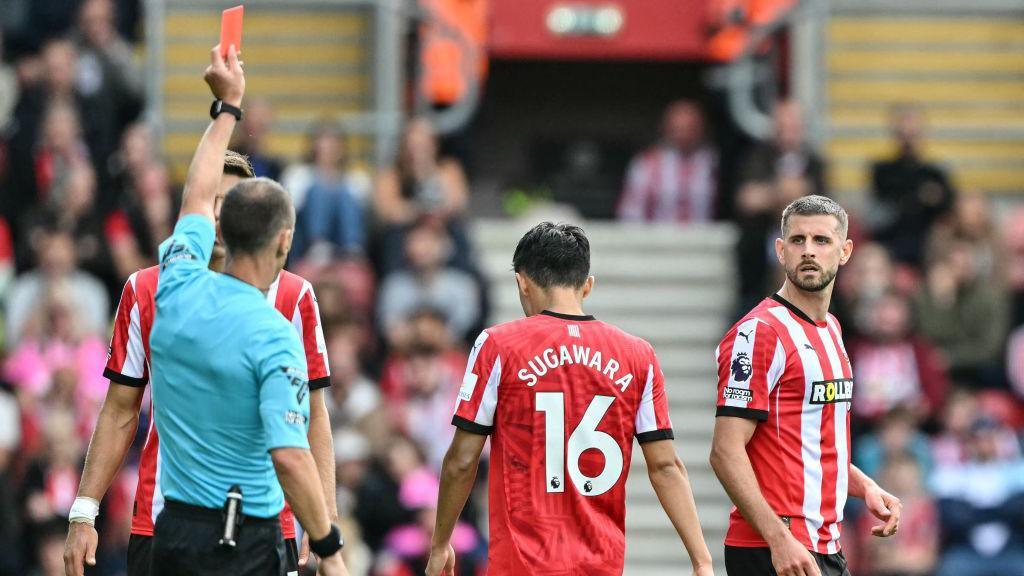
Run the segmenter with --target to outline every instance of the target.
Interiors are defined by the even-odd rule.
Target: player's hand
[[[898,530],[902,507],[901,501],[896,497],[875,485],[866,490],[864,499],[868,509],[875,517],[886,523],[871,528],[871,534],[877,537],[888,537],[894,535]]]
[[[787,533],[785,539],[780,543],[772,545],[770,549],[773,564],[778,576],[821,576],[820,571],[812,554],[794,537]]]
[[[425,573],[428,576],[455,576],[455,561],[456,555],[452,546],[449,544],[441,548],[432,548],[430,556]]]
[[[234,46],[229,46],[226,59],[221,57],[219,44],[211,49],[211,64],[207,68],[204,74],[204,79],[209,86],[214,97],[236,107],[240,107],[245,90],[245,80],[243,70]]]
[[[298,566],[301,568],[305,568],[308,562],[310,550],[309,547],[309,540],[308,533],[303,532],[303,535],[298,555]]]
[[[326,558],[320,558],[319,563],[318,574],[322,576],[350,576],[340,553],[340,551]]]
[[[96,565],[95,557],[99,535],[93,525],[81,522],[70,523],[63,556],[66,576],[84,576],[85,565],[92,566]]]

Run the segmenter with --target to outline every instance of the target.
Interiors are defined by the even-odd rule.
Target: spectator
[[[0,386],[0,542],[5,543],[5,553],[0,554],[0,574],[9,575],[20,574],[20,560],[18,552],[21,548],[21,527],[19,523],[19,515],[18,496],[15,491],[14,472],[14,461],[17,456],[21,437],[21,421],[18,403],[13,394],[4,386]]]
[[[442,311],[446,318],[449,332],[460,340],[466,338],[469,330],[478,321],[480,313],[480,303],[477,285],[468,273],[446,265],[452,248],[452,240],[438,223],[423,221],[415,226],[408,234],[406,241],[406,252],[410,268],[391,273],[384,279],[379,293],[378,316],[379,323],[390,342],[401,341],[400,334],[414,311],[420,308],[429,307]]]
[[[357,490],[355,516],[359,524],[365,543],[376,554],[382,549],[386,535],[395,527],[412,521],[412,514],[402,506],[398,496],[401,481],[423,466],[423,459],[418,446],[406,437],[396,436],[390,439],[378,462],[369,471]]]
[[[349,191],[364,208],[369,202],[371,179],[366,171],[354,166],[348,153],[347,136],[337,122],[331,119],[322,119],[311,125],[307,137],[307,150],[304,162],[288,166],[281,175],[281,182],[292,195],[296,210],[301,210],[304,204],[307,192],[312,185],[316,176],[318,160],[324,157],[324,163],[330,166],[332,172],[340,172]],[[328,158],[334,158],[332,166]]]
[[[106,390],[107,383],[102,374],[106,355],[106,345],[97,335],[84,333],[79,326],[82,312],[73,308],[74,296],[69,292],[70,286],[62,282],[49,285],[45,302],[37,314],[27,322],[22,338],[4,365],[4,377],[12,383],[25,401],[34,404],[49,400],[60,409],[66,408],[75,410],[80,429],[90,432]],[[45,412],[39,412],[40,419],[45,418]]]
[[[932,472],[933,461],[928,438],[917,429],[918,418],[912,411],[905,408],[895,408],[881,418],[875,432],[860,436],[854,446],[854,460],[859,468],[867,474],[880,475],[885,463],[891,458],[905,454],[913,457],[920,470],[927,476]]]
[[[34,156],[35,180],[39,201],[48,203],[56,208],[63,203],[66,184],[74,169],[84,164],[88,164],[89,152],[82,138],[78,114],[72,106],[58,101],[49,108],[44,119],[41,145]]]
[[[135,271],[155,264],[158,243],[170,236],[178,209],[171,185],[167,167],[159,162],[151,161],[131,170],[132,183],[121,200],[121,208],[110,213],[104,223],[104,234],[119,278],[125,278]]]
[[[336,465],[337,495],[336,500],[338,505],[339,525],[345,537],[344,560],[349,573],[354,576],[369,574],[373,562],[371,552],[363,541],[359,528],[353,516],[357,501],[356,492],[366,479],[370,469],[370,453],[368,444],[365,438],[356,431],[342,429],[335,431],[333,438]]]
[[[80,476],[83,453],[81,441],[75,430],[74,419],[69,413],[57,411],[48,417],[45,427],[45,450],[42,455],[31,462],[25,476],[22,500],[30,550],[41,550],[45,541],[40,538],[48,523],[66,518],[75,499]]]
[[[4,136],[10,128],[10,123],[13,117],[14,108],[18,101],[19,97],[20,88],[14,68],[8,64],[4,57],[3,45],[4,41],[3,31],[0,28],[0,136]]]
[[[65,576],[63,556],[67,528],[66,522],[61,519],[55,518],[45,523],[39,527],[38,541],[36,557],[36,568],[29,572],[29,576]]]
[[[836,280],[836,292],[837,296],[834,300],[835,313],[845,330],[845,337],[852,342],[858,337],[858,321],[855,315],[865,304],[890,292],[905,293],[909,291],[900,289],[898,278],[899,274],[887,250],[877,243],[868,242],[857,246],[857,257],[850,261],[847,272],[838,276]]]
[[[917,321],[922,334],[936,344],[946,357],[950,374],[955,381],[970,385],[997,386],[1002,379],[1003,371],[999,361],[1008,327],[1008,302],[1004,290],[995,284],[978,277],[970,245],[962,241],[952,241],[944,252],[937,254],[926,273],[925,284],[915,303]]]
[[[924,262],[925,243],[934,224],[949,214],[955,202],[956,194],[945,170],[923,159],[923,144],[925,125],[924,113],[918,106],[905,104],[893,107],[890,115],[891,127],[897,148],[897,155],[894,159],[877,161],[872,166],[872,203],[867,214],[873,236],[890,250],[897,261],[917,267]]]
[[[782,209],[794,200],[811,193],[811,181],[801,176],[781,176],[769,183],[751,182],[742,189],[736,217],[740,228],[740,236],[736,246],[738,259],[744,265],[739,269],[740,309],[745,310],[755,305],[783,281],[775,276],[781,271],[774,250],[774,239],[779,237],[778,216]]]
[[[327,340],[328,356],[330,363],[331,385],[326,400],[332,426],[335,430],[351,428],[368,433],[379,432],[379,423],[373,422],[373,417],[381,409],[381,395],[377,387],[362,371],[359,360],[359,345],[360,335],[357,328],[339,329],[333,326]]]
[[[1004,243],[992,217],[988,201],[984,195],[976,192],[963,195],[957,199],[950,218],[937,223],[929,240],[928,252],[931,254],[949,252],[951,243],[959,241],[969,247],[977,276],[984,281],[1003,283],[1005,279],[1005,260]]]
[[[421,468],[409,474],[402,482],[399,488],[399,498],[403,507],[412,512],[415,520],[392,529],[385,538],[384,558],[378,573],[382,576],[414,576],[425,572],[430,552],[430,543],[436,517],[439,481],[435,473]],[[477,552],[482,542],[473,527],[460,520],[456,525],[452,540],[461,574],[476,574],[483,556]]]
[[[1014,211],[1004,223],[1003,229],[1005,233],[1005,250],[1007,257],[1007,269],[1005,274],[1013,299],[1013,326],[1019,326],[1024,325],[1024,208]]]
[[[802,114],[799,104],[793,100],[786,100],[776,104],[774,111],[775,134],[772,141],[758,143],[746,158],[741,168],[741,182],[746,185],[758,183],[769,184],[781,178],[799,178],[806,179],[810,185],[809,193],[826,195],[825,168],[824,160],[806,143]]]
[[[912,333],[910,305],[906,297],[895,293],[890,293],[863,303],[859,315],[859,333],[863,337],[851,340],[850,349],[858,390],[853,402],[853,414],[863,422],[873,422],[894,408],[901,407],[910,410],[922,421],[935,416],[943,405],[949,385],[943,359],[936,349],[924,339]]]
[[[398,161],[394,168],[383,170],[379,176],[374,194],[374,207],[378,219],[386,225],[399,226],[412,224],[425,215],[435,216],[446,222],[459,219],[465,212],[468,202],[468,186],[461,166],[456,160],[439,158],[437,138],[432,126],[427,119],[417,118],[408,123],[402,138]]]
[[[1004,576],[1024,574],[1024,462],[1018,448],[1013,455],[1003,455],[1000,445],[1013,434],[983,415],[972,423],[968,437],[966,458],[963,462],[941,466],[937,469],[932,481],[933,491],[938,501],[945,543],[938,576]]]
[[[53,219],[60,228],[69,231],[74,239],[76,250],[76,259],[83,271],[94,276],[105,284],[109,297],[113,299],[119,296],[122,279],[128,276],[118,276],[115,270],[107,238],[104,233],[104,221],[96,205],[97,193],[97,179],[91,165],[86,162],[74,166],[69,174],[63,190],[63,199],[60,205],[52,208],[43,217],[48,220]]]
[[[427,466],[439,473],[448,445],[455,432],[450,423],[450,414],[464,376],[464,366],[455,367],[444,361],[442,350],[426,342],[418,341],[410,349],[402,366],[404,371],[399,384],[400,401],[388,403],[397,429],[401,430],[423,448]]]
[[[682,100],[670,104],[664,115],[661,142],[640,153],[631,161],[618,209],[618,219],[630,222],[669,222],[684,223],[709,221],[715,216],[717,163],[716,153],[705,141],[703,115],[697,104],[691,101]]]
[[[321,127],[312,139],[312,165],[308,181],[303,188],[293,189],[293,194],[300,191],[296,196],[296,204],[302,206],[297,215],[295,239],[293,254],[298,258],[306,258],[322,265],[337,257],[362,255],[365,250],[365,230],[363,206],[356,198],[348,184],[349,178],[346,167],[347,161],[343,138],[336,127]],[[301,185],[301,180],[294,172],[290,177],[292,184]]]
[[[248,157],[256,177],[267,177],[277,181],[281,180],[283,165],[281,160],[269,154],[266,150],[266,138],[272,128],[274,120],[273,110],[270,101],[265,98],[256,97],[247,100],[245,111],[242,122],[233,134],[233,138],[229,148]]]
[[[18,276],[13,283],[6,300],[6,340],[9,347],[17,345],[23,334],[26,324],[45,301],[48,293],[55,286],[64,284],[71,301],[69,307],[80,314],[80,328],[83,334],[94,335],[103,334],[110,319],[108,296],[102,284],[92,276],[77,268],[74,241],[70,234],[59,229],[41,230],[35,240],[38,246],[39,268]]]
[[[881,478],[887,488],[901,500],[903,506],[898,539],[866,538],[859,555],[862,562],[861,571],[872,576],[931,576],[936,565],[939,551],[939,537],[938,514],[935,504],[924,489],[920,467],[915,457],[905,454],[894,454],[887,459]],[[868,534],[873,523],[870,517],[863,515],[860,520],[859,533]]]
[[[0,215],[0,301],[4,300],[11,282],[14,276],[14,245],[10,228],[5,219]]]

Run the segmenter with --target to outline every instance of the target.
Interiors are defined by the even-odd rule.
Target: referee
[[[287,193],[277,183],[263,178],[242,181],[228,192],[221,212],[221,232],[229,254],[225,275],[207,269],[215,239],[214,206],[228,141],[238,118],[246,80],[233,45],[224,59],[215,46],[205,78],[217,100],[211,111],[213,119],[196,151],[187,177],[181,213],[172,236],[160,245],[160,278],[155,298],[156,314],[150,340],[152,365],[160,368],[151,375],[160,453],[160,477],[165,505],[155,524],[151,572],[157,576],[199,576],[229,574],[240,576],[284,576],[285,550],[277,517],[286,497],[310,539],[310,547],[321,559],[321,575],[347,575],[339,553],[342,543],[338,529],[329,522],[317,471],[307,443],[309,397],[304,353],[292,326],[266,302],[264,294],[281,270],[291,244],[295,215]],[[242,494],[238,516],[223,512],[229,491]]]

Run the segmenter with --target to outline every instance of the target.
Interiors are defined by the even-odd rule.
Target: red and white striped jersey
[[[467,432],[492,435],[489,492],[490,543],[489,560],[490,573],[511,574],[542,573],[551,576],[589,575],[598,576],[622,575],[625,549],[625,486],[635,437],[641,442],[673,438],[663,375],[650,344],[589,316],[569,316],[547,312],[484,330],[473,347],[452,423]]]
[[[133,273],[125,284],[115,318],[108,360],[104,374],[111,382],[141,388],[148,383],[150,358],[149,337],[155,314],[154,297],[158,286],[159,265]],[[268,301],[293,323],[302,340],[308,365],[310,390],[320,389],[330,385],[329,363],[316,299],[311,284],[301,277],[283,270],[278,278],[271,286],[267,295]],[[156,517],[162,511],[164,502],[159,483],[160,456],[157,430],[151,417],[146,440],[141,455],[131,530],[132,534],[151,536]],[[282,532],[285,538],[295,538],[295,520],[287,502],[281,514]],[[151,404],[151,414],[156,407]]]
[[[850,409],[853,392],[852,370],[837,320],[829,314],[825,322],[816,322],[777,294],[764,300],[728,331],[717,349],[718,383],[717,415],[755,419],[759,423],[746,449],[760,488],[769,505],[788,524],[794,536],[810,550],[824,554],[839,552],[840,526],[847,497],[850,462]],[[740,547],[768,547],[761,535],[733,508],[725,544]]]

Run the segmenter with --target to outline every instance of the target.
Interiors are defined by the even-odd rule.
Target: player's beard
[[[818,268],[819,276],[818,280],[804,280],[800,278],[800,268],[808,264],[807,262],[801,262],[791,269],[787,268],[786,271],[787,277],[791,283],[800,289],[807,292],[817,292],[825,289],[833,282],[837,274],[838,266],[830,270],[825,269],[819,265],[815,264]]]

